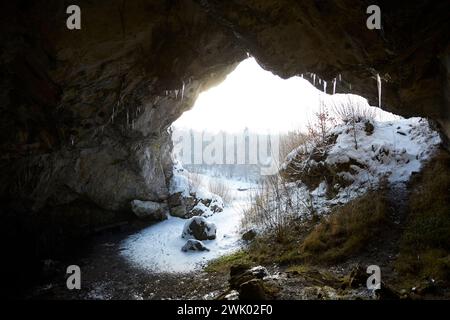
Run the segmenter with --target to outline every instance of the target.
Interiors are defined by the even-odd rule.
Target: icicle
[[[352,90],[352,86],[350,82],[349,86],[350,90]]]
[[[245,53],[247,54],[247,57],[251,57],[250,56],[249,52]]]
[[[302,72],[301,76],[302,80],[304,78],[303,74]]]
[[[378,97],[378,107],[381,108],[381,79],[378,73],[377,75],[377,81]]]
[[[319,85],[322,84],[322,81],[319,77]]]
[[[339,76],[339,81],[342,81],[342,77],[340,73]]]
[[[71,136],[71,144],[73,147],[74,143],[74,138],[75,137]]]
[[[178,97],[179,90],[174,90],[175,94],[175,99],[179,98]]]
[[[325,94],[326,92],[327,86],[327,82],[325,81],[323,81],[323,88]]]
[[[115,109],[115,108],[113,105],[113,109],[111,117],[111,123],[114,123]]]
[[[333,81],[333,96],[336,92],[336,78],[334,78]]]
[[[183,82],[181,94],[181,99],[182,101],[184,97],[185,85],[184,80]]]
[[[165,94],[167,97],[169,93],[168,90],[165,90]]]
[[[312,77],[313,75],[313,84],[315,87],[316,80],[316,76],[313,72]]]

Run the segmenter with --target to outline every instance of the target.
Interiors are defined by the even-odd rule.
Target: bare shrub
[[[227,183],[221,180],[217,179],[210,179],[208,187],[209,191],[215,194],[220,196],[224,202],[224,203],[228,203],[232,201],[232,194],[231,189]]]
[[[203,183],[203,178],[200,174],[196,173],[193,173],[189,172],[188,174],[189,186],[191,190],[195,190],[199,188]]]
[[[287,155],[293,151],[295,149],[304,144],[305,144],[307,138],[306,135],[298,130],[294,130],[296,131],[290,131],[285,134],[280,135],[280,141],[279,146],[280,146],[279,150],[279,154],[281,159],[286,159]]]
[[[323,99],[321,99],[320,102],[319,110],[314,113],[314,120],[309,122],[307,126],[307,140],[314,145],[318,146],[323,145],[326,141],[328,136],[333,128],[335,127],[336,123],[335,119],[332,115],[327,105]]]
[[[376,108],[370,106],[363,102],[362,98],[357,98],[351,95],[346,95],[340,99],[332,100],[331,109],[337,119],[347,124],[350,123],[354,123],[366,121],[373,121],[376,117],[377,113]]]
[[[357,124],[362,122],[371,121],[375,120],[376,114],[376,109],[367,105],[367,104],[362,102],[362,100],[351,95],[346,95],[345,97],[340,99],[333,102],[332,109],[337,118],[345,124],[351,125],[352,132],[355,148],[358,149],[357,131]]]
[[[250,206],[243,211],[243,219],[242,223],[244,228],[256,226],[261,229],[274,232],[277,241],[282,241],[287,233],[290,223],[294,220],[304,215],[307,210],[301,199],[302,197],[300,189],[295,187],[292,188],[287,186],[277,174],[272,176],[267,176],[261,183],[259,188],[250,197]]]

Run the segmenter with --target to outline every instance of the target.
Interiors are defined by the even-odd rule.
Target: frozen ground
[[[326,151],[326,158],[316,161],[307,157],[296,164],[300,169],[308,166],[312,168],[322,165],[332,171],[338,171],[335,175],[349,181],[348,185],[335,185],[337,192],[330,200],[326,195],[327,185],[324,177],[319,186],[309,194],[305,187],[292,182],[290,199],[299,198],[302,203],[311,200],[314,207],[319,213],[327,213],[335,204],[344,204],[372,189],[376,189],[382,182],[384,177],[392,185],[403,184],[407,182],[413,174],[419,172],[423,164],[431,158],[441,141],[438,133],[431,128],[427,120],[422,118],[413,118],[405,119],[402,118],[390,121],[372,121],[373,133],[366,134],[364,122],[356,123],[354,129],[350,123],[336,126],[331,133],[337,136],[336,142]],[[299,147],[288,155],[282,168],[286,168],[288,163],[295,160],[298,153],[303,151],[303,147]],[[350,165],[350,170],[335,170],[341,165],[349,164],[351,160],[356,163]]]
[[[153,272],[171,272],[184,273],[199,269],[208,261],[236,250],[241,246],[241,237],[239,233],[239,227],[242,216],[242,208],[248,201],[249,192],[257,186],[251,183],[233,180],[226,180],[232,189],[232,196],[233,200],[229,204],[225,204],[224,210],[207,218],[207,220],[216,224],[217,230],[217,236],[215,240],[202,241],[211,250],[200,252],[182,252],[181,248],[186,243],[186,239],[181,238],[183,227],[187,220],[181,218],[173,217],[151,226],[131,236],[123,241],[121,254],[130,262],[135,265]],[[218,179],[204,176],[204,183],[207,185],[209,179]],[[238,191],[237,188],[250,188],[245,191]]]

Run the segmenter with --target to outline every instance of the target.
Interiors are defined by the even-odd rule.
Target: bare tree
[[[336,116],[341,122],[350,126],[352,132],[355,148],[358,149],[357,132],[357,124],[367,121],[373,121],[376,116],[376,109],[367,105],[362,103],[360,99],[356,99],[351,95],[346,95],[344,99],[333,100],[333,104],[332,108],[333,112]]]
[[[307,128],[307,137],[313,144],[317,145],[321,145],[325,143],[328,136],[331,130],[335,127],[336,123],[335,118],[331,114],[324,100],[320,98],[320,103],[319,110],[314,113],[314,117],[315,117],[313,121],[308,123]]]

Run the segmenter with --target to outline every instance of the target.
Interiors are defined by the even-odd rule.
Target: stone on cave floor
[[[167,219],[168,215],[168,209],[167,204],[150,201],[133,200],[131,203],[131,208],[134,213],[138,217],[142,219],[149,219],[153,220],[160,221]]]
[[[339,296],[337,292],[334,288],[327,286],[311,286],[309,287],[305,287],[300,290],[299,295],[302,300],[333,300],[338,299]]]
[[[242,300],[266,300],[267,298],[263,282],[261,279],[253,279],[241,284],[238,291],[239,293],[239,299]]]
[[[247,265],[244,264],[232,265],[230,269],[230,274],[229,283],[231,289],[239,289],[242,284],[253,279],[262,279],[267,276],[270,276],[266,268],[261,266],[258,266],[251,268]]]
[[[203,217],[193,217],[186,222],[183,229],[182,236],[183,238],[187,239],[208,240],[212,240],[216,238],[216,227],[214,223],[209,222]]]
[[[182,248],[183,253],[184,252],[193,251],[210,251],[201,241],[194,239],[188,239],[186,243]]]
[[[188,196],[184,196],[180,191],[169,196],[168,202],[170,209],[171,215],[176,217],[188,219],[194,216],[198,216],[205,215],[209,216],[215,213],[223,211],[223,202],[218,196],[211,194],[211,198],[202,198],[198,197],[196,193],[192,193]]]
[[[186,218],[187,214],[186,208],[184,206],[180,205],[179,206],[171,207],[170,210],[170,214],[175,217],[182,218]]]
[[[254,239],[256,237],[257,233],[255,229],[251,229],[246,231],[242,234],[242,240],[246,241],[250,241]]]
[[[400,299],[401,296],[400,293],[396,292],[393,288],[387,285],[386,283],[382,282],[381,281],[381,285],[380,289],[376,290],[375,291],[376,297],[380,300],[396,300]]]
[[[353,288],[357,288],[366,285],[366,282],[368,275],[362,267],[362,266],[358,264],[351,271],[349,277],[348,283],[349,287]]]

